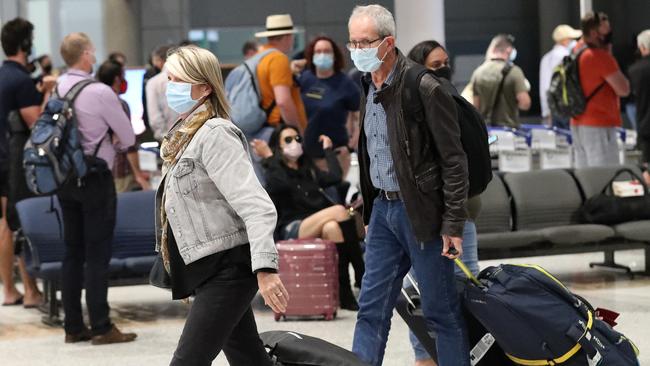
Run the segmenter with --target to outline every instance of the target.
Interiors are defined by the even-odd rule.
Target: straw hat
[[[557,26],[552,33],[552,37],[555,42],[559,42],[565,39],[576,39],[582,36],[582,30],[575,29],[568,25],[563,24]]]
[[[255,37],[259,38],[270,37],[288,34],[294,34],[299,32],[294,28],[292,20],[290,14],[281,14],[279,15],[271,15],[267,17],[266,22],[266,31],[255,33]]]

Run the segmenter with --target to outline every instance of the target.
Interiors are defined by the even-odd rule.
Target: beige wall
[[[141,44],[140,15],[139,1],[131,0],[104,0],[103,7],[103,22],[106,56],[114,51],[122,51],[127,57],[127,66],[134,66],[143,65],[145,60],[142,59]]]
[[[404,54],[408,53],[410,49],[418,43],[424,40],[435,39],[445,46],[445,21],[444,0],[394,0],[395,9],[394,14],[396,23],[397,45]]]

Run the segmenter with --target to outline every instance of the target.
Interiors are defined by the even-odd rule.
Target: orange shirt
[[[262,98],[262,105],[266,107],[270,106],[274,98],[273,86],[284,85],[290,87],[292,98],[296,106],[299,118],[299,122],[303,129],[306,127],[307,119],[300,92],[300,88],[295,82],[291,71],[289,58],[283,53],[279,51],[274,51],[264,57],[259,63],[257,69],[257,74],[260,86],[260,91]],[[279,107],[276,106],[271,112],[267,121],[272,126],[277,126],[282,119]],[[263,45],[259,51],[261,52],[271,47],[268,45]]]
[[[615,58],[606,50],[594,48],[589,48],[584,51],[579,60],[579,69],[581,85],[586,96],[590,96],[603,81],[605,84],[589,101],[583,114],[571,119],[571,125],[578,125],[596,127],[619,127],[622,123],[620,111],[620,99],[612,88],[604,79],[619,70],[618,64]],[[580,44],[575,47],[582,47]]]

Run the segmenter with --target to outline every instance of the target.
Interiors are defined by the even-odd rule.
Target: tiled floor
[[[59,328],[51,328],[41,324],[39,311],[18,308],[0,308],[0,365],[22,366],[59,365],[125,365],[164,365],[168,363],[180,334],[187,309],[185,304],[169,301],[168,292],[147,286],[112,287],[109,294],[115,320],[121,328],[137,332],[139,336],[135,343],[95,347],[88,344],[67,345],[63,343],[63,331]],[[506,262],[519,263],[535,263],[541,265],[567,283],[574,291],[588,299],[594,305],[612,309],[622,313],[617,329],[633,339],[641,350],[641,365],[650,365],[650,278],[640,277],[631,281],[623,275],[601,270],[590,270],[587,263],[601,259],[601,254],[585,254],[511,260]],[[260,331],[279,329],[292,330],[320,337],[347,348],[351,346],[355,317],[354,313],[342,311],[334,322],[296,321],[276,323],[271,313],[260,308],[256,312]],[[385,365],[403,366],[412,364],[413,358],[408,341],[407,328],[399,318],[395,316],[386,354]],[[629,251],[617,254],[617,260],[638,270],[643,269],[643,251]],[[224,357],[220,356],[213,365],[228,365]],[[482,267],[507,261],[489,261],[481,263]]]

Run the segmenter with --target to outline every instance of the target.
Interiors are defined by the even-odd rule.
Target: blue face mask
[[[334,58],[332,54],[324,53],[317,53],[313,55],[312,62],[315,66],[317,68],[323,70],[328,70],[332,69],[334,62]]]
[[[188,111],[195,106],[198,101],[192,99],[191,94],[191,90],[192,84],[188,83],[168,81],[167,85],[166,94],[167,102],[169,107],[173,110],[180,114],[184,113]]]
[[[379,46],[383,43],[385,39],[376,47],[372,48],[368,48],[362,49],[356,48],[350,51],[351,57],[353,61],[355,66],[359,71],[364,72],[373,72],[377,70],[381,65],[388,52],[380,60],[377,56]]]
[[[573,50],[575,47],[577,43],[577,41],[575,40],[573,40],[568,44],[567,48],[569,51],[569,52],[573,51]]]

